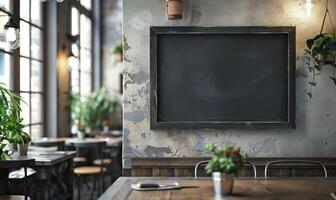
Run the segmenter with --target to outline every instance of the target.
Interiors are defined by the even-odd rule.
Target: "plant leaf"
[[[306,42],[307,47],[310,49],[312,49],[314,43],[314,39],[308,39]]]

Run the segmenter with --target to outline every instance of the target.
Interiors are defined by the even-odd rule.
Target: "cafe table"
[[[329,179],[319,178],[281,178],[239,179],[235,179],[233,191],[233,194],[223,197],[214,197],[213,192],[213,183],[211,178],[185,178],[173,177],[169,178],[149,177],[120,177],[113,185],[109,187],[99,199],[100,200],[184,200],[225,200],[244,200],[248,199],[259,200],[273,199],[282,200],[308,200],[312,199],[317,200],[333,200],[332,193],[336,192],[336,179],[328,178]],[[171,190],[151,191],[137,191],[131,189],[131,185],[137,183],[163,183],[165,184],[177,182],[183,186],[199,186],[196,188],[187,188]]]
[[[32,167],[36,172],[33,183],[32,185],[28,186],[29,192],[32,199],[42,200],[55,199],[72,199],[73,191],[73,177],[72,166],[73,168],[72,159],[76,153],[75,151],[66,151],[46,152],[28,151],[28,156],[21,156],[17,153],[12,154],[8,160],[21,160],[34,159],[36,164]]]

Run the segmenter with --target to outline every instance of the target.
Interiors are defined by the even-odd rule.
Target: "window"
[[[71,49],[72,53],[76,56],[70,58],[69,62],[71,74],[71,92],[77,93],[83,97],[87,96],[91,93],[92,89],[92,81],[93,79],[92,70],[92,23],[91,0],[80,0],[80,4],[74,3],[71,8],[71,35],[74,36],[78,35],[79,37],[78,41],[72,44]],[[71,133],[77,133],[77,127],[72,123]]]
[[[6,13],[1,12],[0,15],[0,67],[0,83],[4,84],[5,88],[13,89],[12,85],[12,78],[13,54],[12,50],[9,49],[7,44],[6,43],[6,36],[5,32],[4,25],[8,22],[9,18]],[[0,3],[0,7],[3,8],[11,13],[12,13],[10,0],[2,0]]]
[[[79,9],[74,6],[71,10],[71,33],[74,37],[74,35],[79,35],[79,41],[71,45],[71,49],[75,56],[70,58],[71,78],[71,91],[78,93],[82,96],[88,96],[92,90],[92,44],[91,40],[92,36],[92,21],[90,17],[83,13],[81,13]]]
[[[42,118],[43,98],[43,82],[42,77],[43,71],[43,59],[41,50],[43,45],[42,40],[43,30],[41,17],[42,5],[40,0],[27,0],[21,1],[1,0],[0,6],[11,13],[12,15],[19,16],[20,36],[20,48],[14,50],[10,50],[3,39],[4,37],[4,24],[8,21],[9,17],[0,17],[0,81],[7,87],[20,94],[24,100],[21,104],[22,111],[21,114],[24,120],[23,122],[26,126],[24,130],[34,138],[41,137],[42,135],[43,122]],[[20,13],[13,12],[14,3],[18,3],[20,9]],[[13,73],[14,69],[18,69],[19,73]],[[15,82],[18,88],[14,88]],[[14,60],[18,60],[18,62],[14,62]]]
[[[19,69],[20,73],[19,75],[20,87],[19,92],[24,101],[22,104],[22,116],[24,120],[24,124],[28,126],[24,130],[34,138],[42,137],[43,123],[42,117],[43,109],[43,69],[43,64],[42,45],[43,31],[41,13],[41,7],[42,5],[40,0],[25,0],[20,2],[20,36]]]

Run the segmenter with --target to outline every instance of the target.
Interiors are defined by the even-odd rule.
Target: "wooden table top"
[[[34,159],[35,161],[35,166],[51,166],[69,159],[74,157],[76,153],[75,151],[64,151],[48,152],[44,152],[28,151],[28,155],[26,156],[21,156],[17,153],[12,154],[8,160],[10,161],[13,160],[23,160]]]
[[[200,178],[196,179],[192,178],[180,178],[176,177],[170,178],[160,178],[148,177],[144,178],[136,177],[120,177],[113,185],[109,187],[99,199],[100,200],[172,200],[217,200],[221,199],[230,200],[244,200],[248,199],[263,200],[275,199],[280,200],[308,200],[312,199],[317,200],[334,200],[330,194],[332,192],[336,192],[336,179],[311,178],[283,179],[276,178],[264,179],[235,179],[233,191],[233,194],[222,198],[215,198],[213,195],[213,183],[211,178]],[[138,183],[138,182],[147,183],[167,183],[178,182],[182,185],[189,186],[199,186],[199,188],[187,188],[174,190],[156,191],[136,191],[131,189],[131,184]]]

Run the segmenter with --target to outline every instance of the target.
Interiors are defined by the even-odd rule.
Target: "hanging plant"
[[[309,81],[309,88],[306,92],[310,99],[312,97],[312,89],[317,86],[316,76],[320,74],[322,69],[326,66],[330,65],[333,69],[333,74],[330,78],[336,86],[336,37],[335,32],[330,15],[328,8],[328,0],[327,2],[326,9],[323,20],[321,29],[320,34],[311,39],[306,40],[307,49],[305,49],[306,54],[307,58],[307,66],[309,71],[312,75],[312,80]],[[328,16],[332,27],[332,33],[323,33],[323,29],[325,22],[327,16]]]

